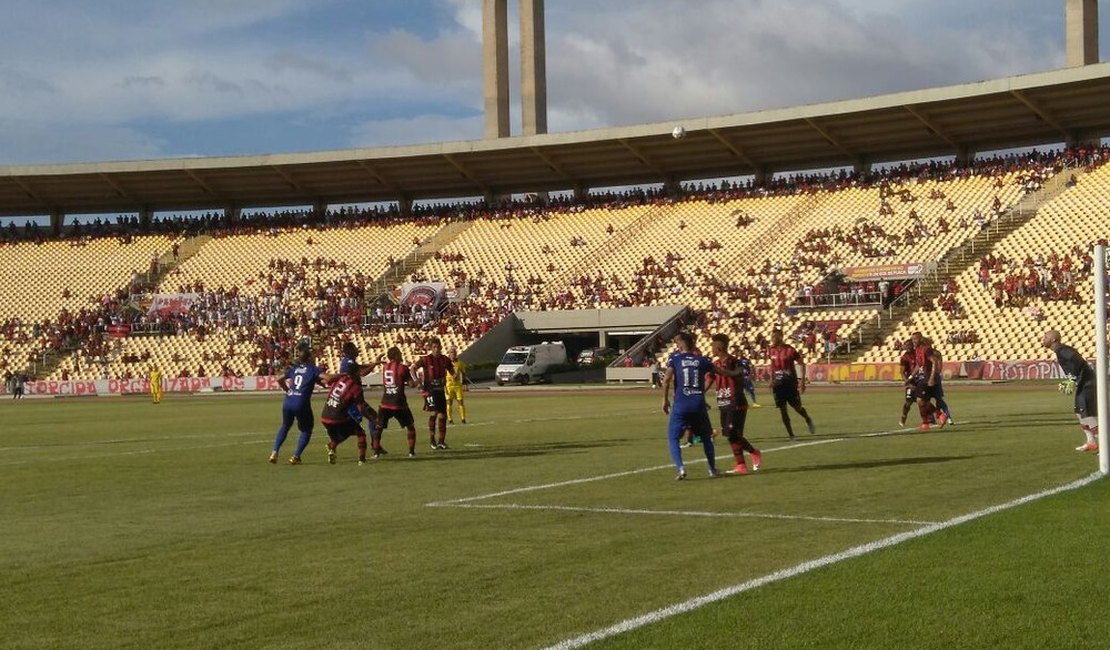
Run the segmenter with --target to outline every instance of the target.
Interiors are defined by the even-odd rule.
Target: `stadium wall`
[[[995,381],[1062,380],[1064,376],[1058,364],[1048,360],[1022,361],[991,361],[945,362],[943,372],[944,379]],[[75,396],[108,396],[149,393],[150,384],[147,379],[125,380],[55,381],[29,381],[25,389],[27,395],[64,397]],[[223,392],[280,392],[275,376],[249,376],[245,377],[196,377],[163,379],[163,392],[174,393]],[[807,366],[809,380],[821,382],[901,382],[901,371],[898,363],[825,364],[814,363]],[[754,368],[756,381],[765,382],[770,380],[770,366],[758,366]],[[369,385],[380,385],[380,378],[373,375],[367,377]],[[498,358],[511,343],[502,346],[497,342]]]

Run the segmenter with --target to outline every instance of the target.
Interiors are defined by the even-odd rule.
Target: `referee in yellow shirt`
[[[445,390],[447,401],[447,412],[449,423],[454,424],[452,405],[457,400],[462,425],[466,423],[466,412],[464,400],[464,388],[466,364],[458,359],[457,348],[452,347],[447,350],[447,356],[453,364],[453,372],[447,374],[445,386]]]

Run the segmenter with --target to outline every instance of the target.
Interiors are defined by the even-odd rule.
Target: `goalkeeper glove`
[[[1076,389],[1076,384],[1075,380],[1069,378],[1059,383],[1058,388],[1059,391],[1067,395],[1073,395]]]

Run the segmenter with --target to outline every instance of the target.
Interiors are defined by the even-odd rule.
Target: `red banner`
[[[78,395],[117,395],[150,393],[150,381],[146,378],[129,379],[92,380],[82,381],[31,381],[26,384],[25,389],[28,395],[73,396]],[[248,376],[246,377],[202,377],[166,378],[162,380],[163,392],[191,393],[205,391],[234,392],[257,391],[280,391],[276,376]]]
[[[110,337],[115,338],[123,338],[128,336],[131,331],[131,325],[122,324],[120,325],[111,325],[107,326],[107,332]]]

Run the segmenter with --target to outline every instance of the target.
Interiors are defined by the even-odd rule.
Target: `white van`
[[[499,386],[512,382],[518,382],[522,384],[538,381],[549,381],[548,373],[551,367],[567,363],[566,349],[562,342],[546,342],[536,345],[510,347],[505,353],[500,364],[495,371],[496,382]]]

